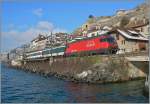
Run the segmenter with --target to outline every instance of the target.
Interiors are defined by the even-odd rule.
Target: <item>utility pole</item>
[[[50,46],[51,52],[50,50],[51,56],[52,58],[52,32],[51,30],[50,41]]]
[[[66,36],[66,44],[67,46],[68,38],[68,34],[66,34],[67,38]]]
[[[10,53],[8,51],[7,56],[7,60],[8,62],[10,58],[9,57]]]
[[[22,58],[24,61],[25,53],[25,46],[23,46]]]
[[[150,34],[148,37],[148,43],[149,41],[148,47],[148,51],[149,55],[148,59],[149,63],[149,72],[150,70]],[[150,30],[149,31],[150,33]],[[148,75],[149,77],[149,74]]]

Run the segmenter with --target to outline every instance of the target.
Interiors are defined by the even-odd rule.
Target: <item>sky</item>
[[[127,10],[132,9],[141,4],[145,2],[144,0],[86,0],[75,0],[71,2],[70,0],[58,0],[52,1],[40,0],[22,1],[12,0],[11,2],[8,0],[4,0],[1,5],[2,9],[1,21],[1,31],[2,35],[1,40],[1,51],[3,52],[20,46],[24,44],[28,43],[40,33],[46,34],[50,34],[50,32],[56,33],[57,32],[65,32],[69,33],[73,32],[76,28],[80,27],[83,23],[85,23],[88,18],[89,15],[98,16],[110,16],[115,15],[116,11],[119,9],[123,9]]]

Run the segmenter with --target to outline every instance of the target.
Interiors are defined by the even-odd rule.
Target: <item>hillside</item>
[[[144,3],[145,4],[142,4],[138,6],[137,7],[130,10],[125,10],[121,9],[116,11],[116,12],[117,13],[112,16],[103,16],[99,17],[89,16],[88,20],[80,27],[75,30],[74,33],[76,34],[80,34],[80,32],[84,31],[88,26],[88,29],[93,28],[95,26],[99,27],[99,29],[101,29],[105,26],[116,27],[126,27],[128,28],[133,27],[138,25],[147,24],[149,23],[148,16],[148,11],[150,8],[150,6],[149,5]]]

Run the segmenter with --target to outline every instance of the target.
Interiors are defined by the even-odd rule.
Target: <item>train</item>
[[[60,56],[66,57],[71,56],[76,56],[81,55],[79,56],[87,55],[104,54],[108,54],[110,53],[115,54],[118,50],[118,46],[116,40],[110,35],[99,35],[101,36],[87,37],[89,38],[79,39],[75,40],[67,43],[66,45],[62,46],[55,47],[51,48],[45,48],[45,49],[33,52],[29,52],[25,54],[27,60],[28,59],[35,59],[44,58]]]

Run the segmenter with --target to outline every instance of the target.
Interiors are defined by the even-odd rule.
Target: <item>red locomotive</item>
[[[108,35],[102,35],[100,36],[99,36],[87,38],[80,40],[74,42],[68,43],[65,51],[65,55],[68,56],[78,54],[107,54],[111,52],[112,53],[116,53],[118,48],[117,42],[115,40],[112,36]]]

